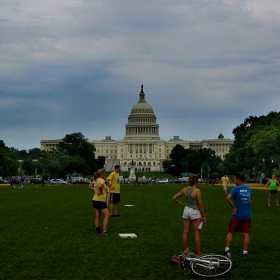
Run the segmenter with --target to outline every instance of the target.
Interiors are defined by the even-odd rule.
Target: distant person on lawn
[[[227,186],[228,186],[230,181],[229,180],[228,176],[225,174],[221,179],[221,183],[223,187],[223,190],[225,194],[226,197],[227,195]]]
[[[276,205],[279,206],[278,199],[278,194],[279,182],[276,178],[275,180],[275,175],[273,174],[271,179],[266,183],[266,188],[268,189],[269,186],[268,206],[270,206],[270,201],[272,196],[274,196],[276,201]]]
[[[139,186],[139,180],[138,176],[136,176],[135,181],[134,187],[135,186],[137,186],[135,185]]]

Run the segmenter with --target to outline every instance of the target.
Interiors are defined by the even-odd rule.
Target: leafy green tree
[[[35,159],[39,159],[41,151],[39,148],[31,148],[33,149],[29,149],[27,155],[28,158]]]
[[[247,143],[247,146],[252,148],[254,152],[254,153],[258,158],[259,160],[263,159],[265,161],[271,162],[271,160],[273,160],[277,163],[278,167],[278,170],[280,170],[280,126],[276,127],[273,123],[272,125],[266,126],[262,129],[257,131],[251,138]]]
[[[167,160],[163,161],[163,164],[164,172],[172,175],[173,177],[178,178],[184,170],[183,169],[182,164],[182,160],[184,159],[186,152],[186,150],[182,145],[178,144],[172,149],[170,156],[169,155],[170,160]]]
[[[0,140],[0,175],[4,177],[15,175],[18,173],[19,162],[18,161],[17,155],[13,152],[7,147],[6,146],[3,140]]]
[[[174,177],[179,177],[183,172],[188,172],[200,175],[203,170],[203,177],[208,177],[208,171],[211,167],[211,171],[214,172],[218,171],[218,168],[222,161],[220,157],[216,155],[214,151],[210,149],[186,149],[182,146],[178,144],[172,149],[170,156],[170,160],[163,161],[163,165],[165,172],[170,174]]]
[[[43,172],[44,169],[50,179],[51,176],[52,177],[56,176],[57,178],[62,177],[64,178],[67,173],[66,168],[66,167],[68,163],[69,156],[65,154],[65,153],[58,150],[53,150],[53,151],[41,153],[41,158],[40,156],[39,163],[41,169],[42,167],[42,171],[39,172]]]
[[[280,127],[280,112],[271,111],[268,115],[259,117],[251,116],[245,119],[245,121],[234,129],[233,132],[235,139],[234,143],[228,155],[226,155],[224,163],[225,165],[231,173],[242,171],[246,176],[251,178],[259,176],[264,170],[263,159],[266,163],[266,167],[270,168],[269,164],[273,158],[279,167],[279,142],[278,134]]]
[[[96,164],[97,165],[97,169],[103,168],[105,166],[106,158],[103,156],[98,156]]]
[[[21,168],[24,170],[26,175],[31,175],[33,174],[35,169],[34,166],[33,162],[31,158],[27,158],[23,160],[21,164]]]
[[[197,150],[191,149],[187,149],[186,151],[186,155],[182,162],[183,168],[189,172],[196,174],[201,174],[201,169],[203,172],[203,177],[208,177],[208,175],[209,171],[213,172],[217,172],[218,168],[222,161],[220,157],[216,155],[214,151],[211,149],[207,149],[202,149]]]
[[[95,152],[95,148],[93,144],[89,143],[82,133],[78,132],[79,133],[68,134],[63,138],[62,142],[59,143],[58,148],[58,152],[64,153],[70,157],[63,157],[65,167],[67,172],[72,173],[75,171],[79,173],[86,174],[91,174],[96,168]],[[71,157],[72,159],[68,158]]]

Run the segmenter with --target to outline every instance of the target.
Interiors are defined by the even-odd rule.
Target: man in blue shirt
[[[244,237],[243,257],[248,257],[248,250],[250,241],[249,234],[250,231],[252,218],[251,203],[253,200],[253,195],[252,190],[248,186],[244,185],[245,178],[243,174],[237,173],[234,177],[234,182],[236,185],[229,193],[226,198],[226,199],[229,204],[233,209],[232,215],[228,225],[228,233],[226,239],[225,255],[229,257],[231,256],[230,253],[229,248],[234,236],[234,232],[242,232]],[[232,202],[232,198],[234,198],[234,203]]]

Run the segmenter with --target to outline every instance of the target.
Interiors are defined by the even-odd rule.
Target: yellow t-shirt
[[[95,201],[99,201],[106,202],[107,188],[106,183],[105,185],[105,180],[101,178],[97,178],[96,182],[95,180],[94,189],[94,193],[93,200]],[[99,190],[98,185],[101,183],[103,185],[102,188],[102,193],[104,194],[100,195],[99,196],[100,192],[100,188]]]
[[[227,176],[223,176],[221,179],[221,181],[222,185],[227,186],[229,182],[229,178]]]
[[[114,190],[110,190],[111,193],[120,193],[119,175],[119,173],[118,173],[114,171],[114,172],[111,173],[107,178],[110,182],[111,180],[111,185],[114,187],[116,188]]]

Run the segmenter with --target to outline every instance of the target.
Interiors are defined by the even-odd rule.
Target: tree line
[[[240,125],[233,129],[234,139],[234,143],[230,149],[229,153],[225,156],[225,160],[221,160],[212,150],[208,149],[197,150],[185,149],[180,145],[175,146],[170,155],[170,158],[164,162],[164,168],[165,172],[170,174],[175,177],[179,176],[184,172],[189,172],[201,175],[201,173],[203,178],[209,177],[214,178],[221,176],[226,173],[232,175],[237,172],[242,172],[247,179],[259,180],[261,178],[265,178],[270,177],[272,173],[279,177],[280,173],[280,113],[273,111],[267,115],[263,115],[258,117],[254,116],[250,116],[243,121]]]
[[[28,151],[22,150],[20,151],[14,148],[8,148],[2,140],[0,140],[0,176],[7,177],[22,174],[32,176],[35,174],[39,174],[44,177],[61,177],[65,178],[67,174],[71,174],[75,172],[85,175],[92,175],[95,170],[104,166],[105,162],[105,157],[101,157],[95,158],[95,147],[86,139],[82,133],[78,132],[79,133],[68,134],[62,139],[57,148],[50,151],[43,151],[37,148],[32,149]]]
[[[178,177],[185,172],[195,173],[204,178],[209,177],[214,178],[218,178],[224,174],[232,175],[237,172],[243,172],[246,178],[252,178],[257,179],[263,177],[270,177],[272,173],[280,176],[280,112],[271,111],[268,115],[258,116],[250,116],[243,121],[240,125],[233,129],[234,139],[234,143],[223,161],[212,149],[185,149],[179,144],[174,147],[169,158],[163,162],[164,171],[174,177]],[[105,157],[101,157],[95,158],[95,148],[93,144],[89,143],[82,133],[78,132],[79,133],[67,134],[58,145],[57,149],[50,151],[42,151],[37,148],[31,149],[28,151],[9,148],[5,145],[4,141],[0,139],[0,176],[6,177],[19,174],[19,170],[25,174],[31,176],[36,173],[48,176],[64,177],[68,174],[76,172],[86,175],[90,175],[96,170],[103,167],[105,163]]]

